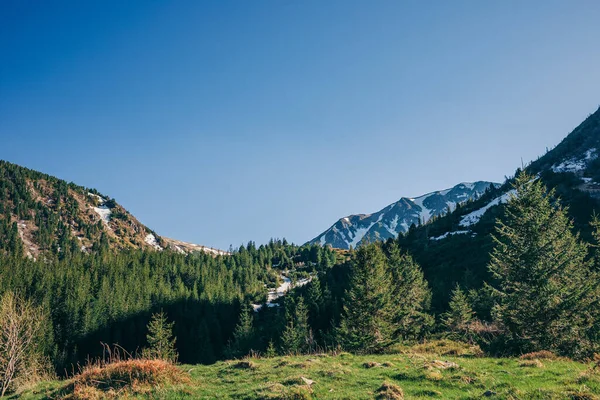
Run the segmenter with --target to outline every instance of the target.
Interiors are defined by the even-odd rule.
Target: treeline
[[[242,304],[266,302],[268,288],[279,285],[281,270],[291,267],[313,271],[322,271],[335,263],[335,255],[332,250],[314,246],[298,247],[281,240],[272,240],[266,245],[256,246],[252,242],[236,250],[229,256],[214,256],[203,253],[184,255],[169,251],[130,251],[114,252],[104,247],[89,255],[79,253],[66,257],[48,256],[42,261],[33,261],[18,254],[0,255],[0,295],[11,292],[28,299],[43,310],[47,318],[42,346],[44,354],[48,355],[59,373],[90,356],[99,355],[102,349],[100,343],[119,344],[132,353],[145,346],[146,327],[152,313],[163,310],[175,324],[174,330],[181,361],[191,363],[210,363],[222,357],[238,320]]]
[[[587,358],[600,351],[600,222],[594,220],[592,229],[595,240],[587,244],[575,231],[568,209],[562,206],[554,191],[548,191],[541,181],[522,172],[513,182],[517,193],[507,204],[490,237],[489,254],[483,284],[476,289],[468,289],[455,282],[448,290],[449,305],[438,313],[430,307],[433,289],[417,263],[401,246],[406,237],[359,247],[350,261],[322,272],[310,284],[285,297],[285,311],[265,310],[254,316],[249,310],[243,312],[230,347],[232,355],[242,355],[254,350],[271,355],[339,348],[357,352],[380,352],[396,343],[436,336],[446,336],[478,344],[490,354],[519,354],[542,350],[548,350],[564,356]],[[454,280],[452,275],[441,275],[439,279]]]

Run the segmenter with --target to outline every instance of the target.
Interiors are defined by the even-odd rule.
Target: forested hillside
[[[222,254],[226,252],[161,237],[141,223],[113,199],[106,196],[94,189],[90,189],[32,170],[0,160],[0,250],[10,253],[22,253],[30,258],[55,257],[63,258],[78,253],[92,253],[104,247],[117,250],[134,249],[149,249],[160,250],[168,248],[184,253],[196,251],[205,251],[215,254]]]
[[[482,288],[484,282],[491,278],[487,267],[490,260],[490,252],[494,245],[493,235],[497,219],[505,217],[505,205],[513,191],[514,177],[510,177],[500,188],[494,188],[477,200],[461,204],[451,213],[409,230],[407,234],[399,236],[397,240],[400,246],[408,251],[421,266],[433,292],[433,309],[440,312],[447,308],[452,288],[457,284],[467,290]],[[560,205],[568,207],[568,215],[573,221],[575,229],[587,243],[593,243],[591,222],[593,214],[600,212],[600,159],[596,153],[600,145],[600,108],[581,124],[556,147],[526,167],[525,171],[534,175],[550,189],[554,191]],[[471,292],[476,307],[485,308],[485,300]]]
[[[15,254],[0,256],[0,296],[10,290],[33,300],[47,320],[45,326],[43,351],[51,357],[58,371],[102,352],[101,343],[116,343],[133,353],[145,344],[146,326],[152,313],[163,309],[176,322],[175,331],[181,361],[192,363],[202,362],[209,363],[223,357],[225,347],[229,341],[243,305],[266,302],[268,288],[279,285],[282,272],[291,269],[308,276],[310,272],[326,269],[335,262],[335,253],[316,246],[300,248],[281,241],[272,241],[257,248],[253,243],[241,247],[228,256],[215,256],[202,252],[192,255],[183,255],[173,251],[156,252],[152,251],[128,250],[116,253],[103,248],[92,254],[81,253],[43,261],[35,261]],[[277,316],[276,307],[272,308]]]
[[[537,356],[592,360],[600,351],[600,227],[595,176],[598,163],[594,138],[600,135],[600,109],[579,127],[556,148],[496,188],[493,184],[477,199],[457,204],[453,211],[411,228],[396,238],[370,243],[349,251],[313,244],[299,247],[279,239],[257,247],[253,241],[227,254],[185,251],[165,245],[156,235],[154,241],[140,238],[149,232],[116,204],[98,193],[3,162],[2,211],[2,251],[0,255],[0,318],[11,322],[0,326],[0,368],[13,365],[3,349],[14,349],[9,338],[27,336],[21,361],[11,375],[31,373],[31,366],[51,363],[54,371],[63,374],[65,369],[103,353],[102,344],[114,345],[126,354],[145,356],[147,362],[207,363],[252,355],[266,356],[347,351],[358,354],[386,353],[398,345],[443,337],[462,341],[490,356],[533,354]],[[14,390],[14,379],[0,378],[5,390]],[[253,368],[245,360],[240,368]]]

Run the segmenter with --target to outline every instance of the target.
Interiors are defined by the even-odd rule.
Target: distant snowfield
[[[103,222],[107,224],[110,222],[111,210],[106,206],[103,205],[98,207],[93,207],[94,211],[99,215]]]
[[[270,289],[268,295],[267,302],[265,303],[267,307],[275,307],[280,304],[274,303],[274,301],[285,295],[288,291],[292,289],[291,279],[283,274],[280,276],[284,282],[280,286],[275,289]],[[300,287],[305,285],[309,283],[312,279],[312,277],[298,280],[293,288]],[[263,308],[264,304],[252,304],[254,311],[257,312]]]
[[[145,238],[145,242],[159,251],[162,251],[163,249],[158,243],[157,238],[151,233],[149,233]]]
[[[363,242],[365,237],[382,240],[396,237],[401,233],[407,232],[412,224],[418,225],[429,221],[435,216],[443,215],[449,211],[454,211],[459,203],[463,203],[471,198],[475,199],[481,196],[490,185],[497,187],[501,185],[491,182],[479,181],[474,183],[468,182],[462,182],[451,188],[432,192],[417,197],[403,197],[396,202],[389,205],[377,212],[369,214],[355,214],[341,218],[328,229],[310,242],[324,246],[329,245],[345,249],[358,247]]]
[[[571,172],[575,173],[584,170],[589,162],[590,161],[598,157],[596,148],[592,148],[585,152],[584,158],[580,159],[572,158],[564,161],[557,165],[553,165],[551,168],[553,172],[558,173]]]
[[[88,192],[88,196],[92,197],[97,199],[98,201],[99,206],[97,207],[92,207],[92,208],[100,217],[103,222],[108,225],[110,221],[111,215],[111,211],[105,204],[107,200],[100,196],[99,195]]]
[[[468,230],[459,230],[461,231],[448,232],[440,236],[436,237],[431,237],[430,240],[441,240],[447,237],[452,235],[463,234],[469,234],[472,232]]]
[[[460,221],[459,225],[463,227],[467,227],[477,223],[485,213],[492,207],[498,205],[502,203],[506,203],[512,196],[516,195],[516,190],[513,189],[496,198],[491,201],[485,206],[466,215]]]

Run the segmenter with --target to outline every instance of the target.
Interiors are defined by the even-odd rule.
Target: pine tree
[[[312,280],[308,286],[307,293],[307,302],[309,309],[311,318],[311,322],[317,321],[320,315],[321,310],[323,306],[323,294],[321,288],[320,280],[317,274]]]
[[[342,318],[337,332],[338,342],[345,348],[352,351],[371,352],[379,351],[391,343],[394,329],[393,322],[395,314],[392,304],[392,291],[391,278],[386,266],[386,258],[380,247],[376,244],[369,244],[359,248],[353,261],[349,287],[346,292]]]
[[[240,357],[246,355],[250,350],[254,333],[253,326],[253,318],[251,306],[247,305],[242,308],[238,323],[235,328],[232,341],[228,347],[227,356],[230,358]]]
[[[284,330],[282,334],[281,341],[281,352],[284,354],[298,354],[301,344],[301,340],[298,336],[298,331],[295,324],[293,317],[289,316],[290,314],[288,312],[288,321]]]
[[[392,296],[394,307],[394,337],[405,339],[414,339],[422,337],[433,324],[433,317],[427,313],[431,302],[431,293],[420,267],[409,255],[402,253],[397,243],[391,242],[388,248],[388,262],[392,279]]]
[[[147,358],[157,358],[173,362],[176,362],[178,355],[175,346],[176,338],[173,337],[173,333],[174,322],[168,322],[166,314],[162,311],[152,315],[151,320],[148,325],[148,332],[147,336],[148,348],[144,349],[143,356]]]
[[[308,320],[308,310],[303,298],[304,297],[299,297],[293,311],[286,314],[287,323],[282,335],[282,351],[287,354],[297,354],[309,351],[313,344],[312,332],[309,327]]]
[[[266,351],[266,357],[271,358],[276,356],[277,354],[277,352],[274,344],[272,340],[270,340]]]
[[[592,314],[599,304],[594,290],[597,280],[587,259],[587,247],[572,230],[573,226],[567,214],[567,210],[562,208],[552,192],[548,193],[543,183],[522,172],[516,179],[514,186],[516,194],[510,198],[506,208],[506,219],[497,222],[494,248],[492,252],[489,268],[494,280],[492,286],[496,304],[492,311],[492,316],[507,332],[508,343],[517,351],[527,352],[545,349],[572,356],[583,356],[593,348],[588,336],[593,320]]]
[[[468,330],[468,326],[474,317],[474,313],[470,305],[467,297],[458,284],[452,292],[452,296],[449,305],[449,311],[448,311],[442,315],[442,323],[446,330],[451,333],[451,336],[463,339]]]
[[[304,301],[304,297],[300,297],[297,302],[295,309],[295,316],[297,335],[299,339],[300,345],[299,352],[305,352],[310,350],[313,344],[312,332],[309,326],[308,317],[308,309]]]

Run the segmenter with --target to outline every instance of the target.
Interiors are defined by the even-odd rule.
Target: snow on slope
[[[312,280],[312,275],[311,277],[298,280],[294,286],[292,287],[291,279],[281,273],[280,277],[282,278],[283,282],[278,288],[269,290],[268,295],[267,301],[265,304],[269,307],[275,307],[279,305],[278,303],[274,303],[274,301],[283,296],[287,294],[287,292],[293,288],[303,286],[307,284]],[[253,310],[257,312],[262,309],[263,305],[261,304],[252,304]]]
[[[162,251],[163,249],[158,243],[157,238],[151,233],[149,233],[145,238],[145,242],[154,248],[159,251]]]
[[[444,234],[437,237],[431,237],[430,240],[441,240],[449,236],[459,234],[467,234],[472,233],[468,230],[459,230],[461,231],[448,232],[444,233]]]
[[[345,249],[357,247],[366,242],[376,240],[384,240],[395,237],[400,233],[406,233],[412,224],[418,225],[429,220],[434,216],[438,216],[455,209],[457,204],[472,199],[480,197],[490,185],[500,186],[498,184],[480,181],[472,183],[463,182],[451,188],[426,194],[418,197],[410,198],[403,197],[398,201],[373,214],[366,214],[350,215],[339,220],[327,230],[309,242]]]
[[[579,159],[575,158],[571,158],[563,161],[557,165],[553,165],[551,168],[553,172],[557,173],[572,172],[574,173],[585,170],[587,166],[590,161],[598,157],[596,148],[592,148],[587,150],[583,158]]]
[[[508,202],[509,199],[516,194],[516,190],[513,189],[494,199],[487,204],[483,207],[468,214],[463,217],[460,222],[459,225],[463,227],[467,227],[477,223],[485,213],[489,209],[494,206],[499,204]]]
[[[163,241],[167,243],[167,247],[182,254],[185,254],[197,252],[203,252],[211,254],[216,256],[221,255],[229,255],[229,252],[209,247],[191,243],[185,242],[178,240],[169,238],[162,236]]]
[[[96,207],[92,207],[92,208],[100,217],[103,222],[109,227],[111,227],[107,224],[110,222],[111,213],[112,213],[110,208],[108,208],[105,204],[107,200],[100,196],[92,193],[88,193],[89,196],[97,199],[99,205]]]

